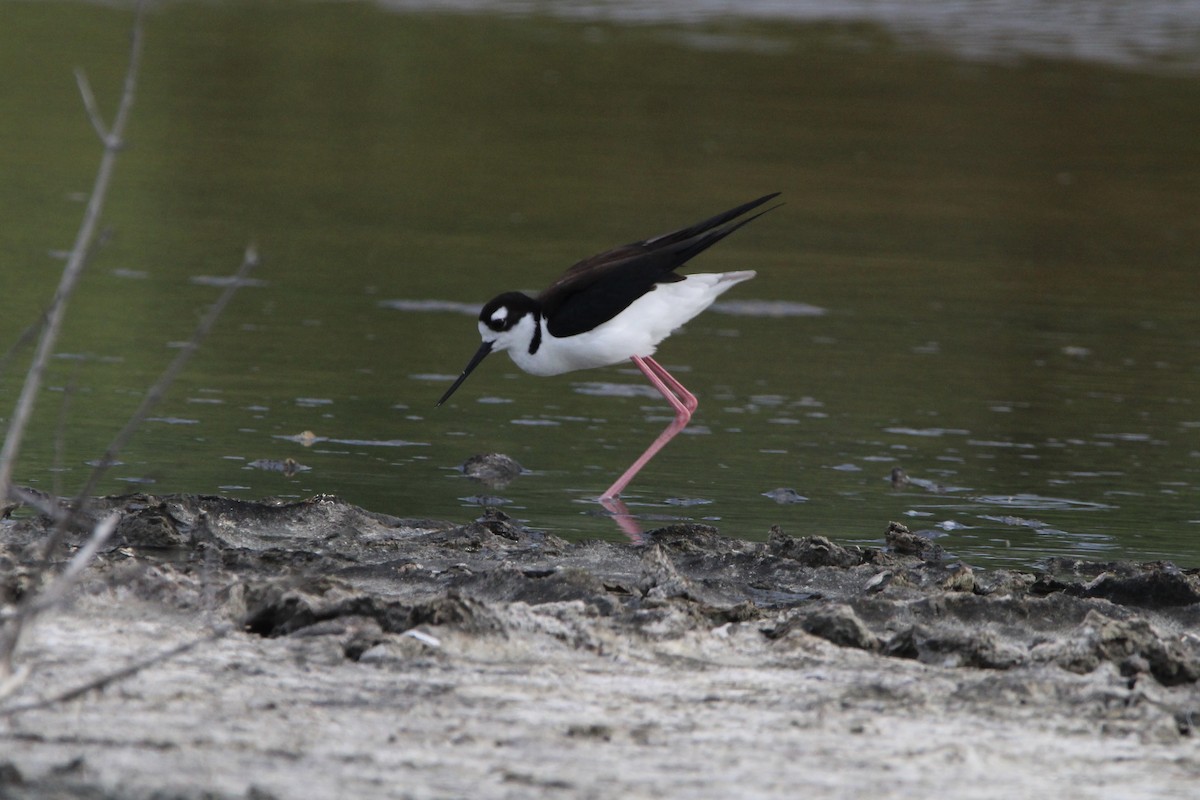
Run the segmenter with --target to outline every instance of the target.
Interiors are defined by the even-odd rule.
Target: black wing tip
[[[761,206],[780,196],[783,192],[777,191],[761,197],[746,204],[743,211],[735,216],[740,216],[745,213]],[[739,227],[769,212],[781,207],[787,203],[781,201],[776,204],[764,209],[756,214],[743,220],[739,221],[735,227]]]
[[[750,216],[743,216],[779,196],[782,192],[774,192],[739,206],[693,227],[690,235],[679,239],[676,246],[682,246],[684,255],[679,265],[683,263],[763,215],[785,204],[781,202]]]
[[[748,202],[731,210],[722,216],[727,216],[729,220],[738,217],[780,196],[782,191],[775,191]],[[771,207],[774,208],[778,207],[778,205]],[[782,201],[779,205],[783,205]]]
[[[759,216],[765,211],[731,225],[733,221],[779,196],[783,193],[776,191],[747,202],[690,226],[634,244],[638,246],[654,246],[674,244],[680,244],[704,235],[725,231],[719,235],[718,239]]]
[[[768,213],[786,205],[782,200],[780,202],[770,206],[749,217],[738,221],[735,225],[731,227],[731,230],[738,228]],[[755,208],[779,196],[782,192],[776,192],[759,199],[749,210]]]

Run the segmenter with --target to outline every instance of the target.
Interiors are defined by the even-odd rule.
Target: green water
[[[729,535],[763,538],[772,524],[851,542],[879,542],[889,519],[937,532],[948,551],[980,565],[1028,564],[1048,555],[1200,560],[1200,76],[1057,61],[973,62],[913,47],[872,26],[749,22],[632,26],[532,17],[386,12],[362,3],[178,3],[155,8],[148,17],[141,87],[104,218],[109,231],[76,296],[16,478],[28,486],[72,492],[219,291],[204,279],[232,274],[248,241],[256,242],[265,262],[106,481],[102,491],[216,492],[247,498],[334,493],[377,511],[409,516],[473,519],[481,494],[502,499],[509,514],[569,537],[623,537],[593,500],[667,423],[664,403],[624,388],[643,382],[634,369],[614,368],[545,379],[523,375],[504,357],[489,358],[443,409],[432,406],[479,344],[473,318],[453,311],[400,311],[389,300],[478,304],[507,289],[537,290],[581,256],[686,224],[773,190],[787,203],[697,259],[695,271],[759,270],[724,299],[812,304],[825,314],[705,313],[657,355],[701,398],[692,425],[631,484],[626,500],[648,529],[668,519],[707,520]],[[79,219],[101,151],[77,98],[72,68],[84,67],[105,110],[115,106],[126,54],[129,11],[84,3],[2,3],[0,82],[0,343],[7,347],[48,302]],[[471,483],[455,470],[469,455],[495,451],[511,454],[531,472],[496,491]],[[30,352],[23,348],[0,378],[0,416],[10,414]],[[887,478],[895,466],[945,489],[893,489]],[[291,476],[248,465],[288,457],[311,469]],[[780,505],[761,493],[791,488],[807,502]],[[306,430],[328,439],[306,447],[290,438]]]

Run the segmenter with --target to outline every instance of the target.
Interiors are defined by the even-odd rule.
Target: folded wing
[[[549,333],[560,338],[586,332],[606,322],[659,283],[679,281],[684,277],[673,272],[698,254],[770,209],[736,222],[737,218],[776,197],[780,193],[772,193],[688,227],[642,241],[621,246],[585,259],[572,266],[538,297]]]

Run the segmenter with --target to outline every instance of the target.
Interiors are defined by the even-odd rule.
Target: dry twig
[[[162,663],[192,650],[201,645],[215,641],[223,637],[228,631],[228,627],[221,627],[208,634],[175,646],[158,654],[137,661],[123,668],[106,674],[73,688],[42,699],[0,709],[0,717],[13,716],[20,713],[46,708],[73,700],[90,692],[100,690],[112,684],[136,675],[144,669]],[[3,684],[0,684],[0,698],[4,697]]]
[[[177,355],[143,397],[142,401],[121,431],[114,438],[92,471],[77,495],[74,507],[79,509],[94,490],[105,473],[116,461],[118,455],[153,409],[164,397],[168,389],[207,336],[239,288],[243,286],[249,274],[260,262],[256,247],[252,244],[245,249],[242,262],[232,279],[226,283],[221,294],[201,319],[189,340],[180,348]],[[50,552],[58,542],[47,543],[46,554]]]
[[[113,512],[98,523],[84,546],[80,548],[53,582],[40,592],[31,592],[12,610],[0,617],[4,624],[0,629],[0,700],[18,689],[29,673],[29,669],[14,670],[13,665],[17,643],[23,630],[38,614],[62,601],[87,567],[115,530],[120,514]]]
[[[104,151],[80,228],[55,294],[40,326],[40,338],[0,452],[0,502],[7,502],[11,495],[13,470],[49,360],[53,353],[69,299],[88,260],[126,126],[134,100],[142,48],[142,25],[144,2],[139,2],[132,29],[129,60],[122,94],[112,128],[105,128],[86,80],[80,70],[75,71],[87,111],[104,145]],[[17,643],[24,625],[42,607],[34,595],[25,599],[0,631],[0,679],[11,691],[14,675],[12,663]],[[90,546],[94,542],[103,542],[111,533],[111,527],[102,525],[96,528],[84,551],[87,557],[75,560],[54,584],[62,594],[78,576],[100,545]]]
[[[50,558],[81,511],[100,479],[188,362],[258,260],[256,248],[248,245],[239,270],[199,323],[192,336],[145,395],[132,416],[110,444],[71,505],[65,510],[54,497],[43,503],[36,493],[12,489],[12,476],[19,449],[70,298],[95,244],[97,227],[118,151],[124,147],[124,132],[134,98],[142,48],[142,23],[145,1],[138,3],[132,31],[130,57],[119,107],[111,129],[105,125],[85,74],[77,69],[75,75],[88,116],[105,149],[83,220],[57,290],[39,325],[41,336],[0,453],[0,507],[10,496],[35,505],[54,520],[54,527],[42,546],[42,558],[31,580],[36,587],[51,563]],[[28,594],[16,608],[0,618],[0,699],[14,692],[31,672],[27,666],[13,669],[14,656],[22,631],[37,615],[61,602],[115,530],[121,514],[115,511],[95,524],[87,541],[46,589]],[[101,677],[75,689],[39,701],[2,710],[0,714],[7,715],[68,700],[130,676],[151,665],[164,661],[224,634],[223,629]]]
[[[9,496],[16,459],[36,401],[47,365],[53,353],[62,324],[67,304],[87,263],[119,151],[123,145],[124,132],[134,100],[142,49],[144,1],[138,3],[131,36],[130,57],[118,110],[111,129],[106,128],[99,116],[85,78],[79,82],[89,116],[104,145],[104,150],[82,222],[56,292],[47,312],[36,351],[0,450],[0,501],[6,501]],[[83,72],[77,70],[76,75],[78,81]]]
[[[53,498],[42,513],[50,512],[56,524],[42,546],[42,557],[37,577],[49,566],[51,557],[82,510],[99,480],[153,408],[161,399],[213,326],[249,273],[258,263],[257,249],[252,245],[247,247],[238,271],[203,317],[191,337],[155,383],[146,393],[141,404],[110,444],[66,513],[57,507]],[[44,592],[26,597],[0,630],[0,683],[10,684],[13,675],[13,657],[23,629],[37,614],[61,600],[68,589],[110,536],[119,519],[119,513],[111,515],[96,525],[89,540],[71,561],[55,583]],[[31,495],[21,492],[22,499],[31,499]]]

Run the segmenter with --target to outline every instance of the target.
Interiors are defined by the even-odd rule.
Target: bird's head
[[[536,328],[537,301],[520,292],[508,292],[493,299],[484,305],[479,316],[478,327],[482,338],[485,343],[491,342],[491,349],[498,352],[516,347],[528,346],[534,335]]]
[[[483,306],[478,319],[478,327],[483,341],[480,347],[472,357],[461,374],[437,403],[439,407],[451,396],[488,354],[516,347],[529,347],[538,331],[537,322],[538,302],[532,298],[520,292],[509,292],[495,297]]]

